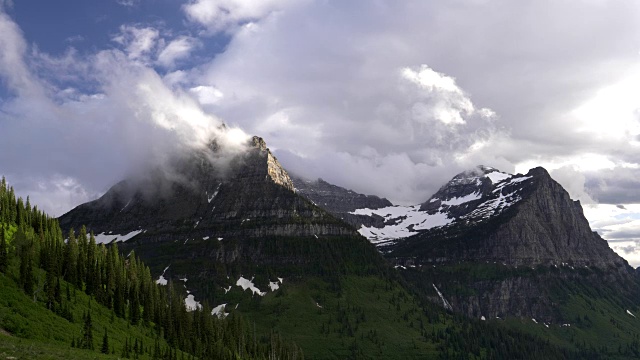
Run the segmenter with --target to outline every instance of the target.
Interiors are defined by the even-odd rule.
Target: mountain
[[[209,303],[215,316],[224,317],[239,314],[251,321],[258,334],[280,333],[303,348],[305,355],[314,358],[346,358],[360,353],[370,357],[398,358],[435,356],[437,340],[424,337],[413,322],[430,323],[424,310],[418,310],[416,300],[400,283],[398,275],[370,243],[350,226],[296,193],[290,178],[260,138],[254,137],[243,152],[224,158],[220,156],[224,151],[213,142],[209,147],[178,158],[167,168],[156,169],[118,183],[99,199],[77,207],[58,220],[65,230],[86,224],[88,230],[94,232],[98,241],[117,245],[123,255],[134,253],[148,264],[156,283],[181,290],[185,305],[193,309]],[[401,317],[412,308],[416,314],[410,319]],[[451,320],[436,327],[454,326]],[[383,347],[382,343],[392,343],[394,347]]]
[[[209,148],[176,159],[169,168],[153,169],[143,176],[128,179],[116,185],[98,200],[79,206],[58,219],[65,230],[85,224],[98,241],[117,245],[123,255],[134,253],[147,263],[156,282],[181,291],[186,307],[193,309],[210,304],[213,314],[221,317],[241,315],[249,320],[258,334],[278,333],[300,345],[306,357],[321,359],[352,358],[431,358],[441,356],[468,356],[468,350],[492,358],[511,357],[525,349],[557,359],[581,350],[546,344],[537,337],[507,330],[499,324],[470,323],[452,316],[427,300],[419,298],[369,241],[356,232],[355,228],[301,196],[303,192],[274,158],[262,140],[254,137],[245,151],[232,157],[220,157],[221,150],[214,141]],[[331,204],[345,213],[356,208],[339,206],[339,198],[349,192],[317,182],[323,189],[313,202]],[[389,206],[385,200],[351,195],[362,206]],[[494,346],[497,339],[511,345],[505,349]]]
[[[181,232],[193,239],[228,237],[257,237],[278,235],[314,236],[353,235],[352,229],[303,198],[295,195],[293,183],[286,172],[259,137],[254,137],[250,142],[246,151],[225,157],[214,140],[207,149],[195,151],[174,160],[168,168],[155,168],[145,173],[118,183],[99,199],[79,206],[60,217],[60,223],[63,228],[84,224],[105,240],[129,238],[135,234],[140,238],[168,232]]]
[[[335,216],[358,228],[364,224],[368,226],[384,226],[384,219],[380,216],[376,215],[372,216],[352,214],[356,210],[362,208],[377,209],[392,206],[391,202],[385,198],[380,198],[373,195],[365,195],[328,183],[322,179],[312,180],[308,180],[298,176],[292,176],[291,178],[297,193],[313,202],[316,205],[326,210]]]
[[[626,261],[616,254],[598,234],[591,231],[579,201],[573,201],[565,190],[542,168],[534,168],[524,175],[508,175],[489,168],[480,167],[473,171],[458,174],[419,208],[416,213],[424,214],[428,224],[432,218],[444,219],[442,225],[430,227],[417,225],[412,228],[418,231],[410,237],[390,247],[390,256],[410,256],[418,263],[431,264],[466,261],[485,261],[497,262],[512,266],[553,266],[596,267],[604,270],[612,268],[628,273],[629,266]]]
[[[578,201],[573,201],[565,190],[542,168],[536,168],[523,175],[509,175],[484,166],[457,175],[423,204],[411,208],[411,216],[400,217],[395,226],[405,228],[412,234],[405,238],[397,238],[380,248],[387,258],[399,268],[405,279],[427,297],[471,318],[496,319],[515,318],[530,319],[547,327],[577,326],[588,332],[603,332],[600,336],[610,339],[635,331],[635,318],[629,315],[640,299],[640,279],[626,261],[616,254],[600,236],[591,230]],[[595,327],[585,317],[612,321],[618,324],[615,330]]]
[[[422,296],[445,309],[475,319],[503,323],[520,331],[541,335],[555,342],[578,346],[585,342],[611,357],[640,352],[633,339],[640,335],[635,314],[640,298],[640,276],[596,233],[591,230],[578,201],[573,201],[565,190],[542,168],[531,169],[527,174],[507,174],[491,167],[479,166],[455,176],[426,201],[414,206],[359,207],[349,213],[362,217],[382,217],[381,221],[361,222],[358,232],[369,239],[400,272],[408,285]]]

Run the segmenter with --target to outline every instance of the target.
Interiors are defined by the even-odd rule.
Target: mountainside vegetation
[[[14,191],[3,179],[0,185],[0,237],[0,330],[0,352],[19,354],[24,352],[24,343],[19,339],[43,345],[60,358],[93,358],[93,354],[71,351],[64,346],[126,358],[172,359],[196,357],[200,359],[265,359],[271,357],[296,359],[304,357],[302,352],[295,344],[285,341],[276,333],[258,335],[242,317],[236,315],[223,320],[211,315],[211,310],[207,305],[187,311],[182,295],[171,286],[163,287],[152,281],[149,270],[133,252],[123,257],[116,246],[96,245],[94,236],[82,228],[77,236],[72,230],[65,242],[56,219],[49,217],[20,198],[16,199]],[[33,352],[28,358],[48,358],[48,354]]]

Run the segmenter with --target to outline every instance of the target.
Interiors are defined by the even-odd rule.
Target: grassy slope
[[[570,326],[563,326],[559,324],[549,324],[549,328],[543,324],[536,324],[530,319],[509,319],[505,322],[510,326],[521,331],[545,338],[558,345],[570,347],[592,347],[612,359],[627,359],[640,357],[640,319],[631,316],[623,309],[605,299],[594,299],[581,294],[571,295],[567,302],[561,306],[562,313],[575,320],[569,322]]]
[[[330,291],[325,283],[317,279],[308,279],[304,282],[293,284],[284,283],[278,292],[269,295],[258,301],[241,301],[238,310],[254,321],[259,329],[267,331],[272,328],[277,328],[282,335],[294,341],[304,349],[306,357],[321,359],[359,357],[394,359],[431,358],[437,355],[435,343],[426,340],[421,334],[420,321],[430,329],[444,329],[446,314],[442,313],[443,322],[435,326],[427,325],[428,321],[419,306],[410,295],[394,282],[386,282],[377,277],[347,276],[341,283],[341,293]]]
[[[80,291],[72,292],[71,301],[74,322],[70,322],[45,308],[44,304],[39,302],[35,303],[21,291],[13,280],[7,276],[0,274],[0,329],[5,330],[0,333],[0,358],[11,356],[24,359],[71,359],[119,358],[127,336],[143,342],[145,348],[153,349],[156,339],[155,335],[150,329],[139,326],[130,326],[125,320],[112,316],[112,311],[92,301],[90,306],[93,325],[93,334],[95,351],[74,349],[70,346],[73,340],[80,337],[83,324],[83,314],[88,311],[90,301],[87,295]],[[108,333],[110,348],[115,351],[115,355],[105,356],[99,353],[105,328]],[[150,355],[142,355],[140,359],[149,359]],[[44,280],[44,273],[39,273],[40,278]],[[160,339],[160,344],[164,348],[165,342]],[[63,294],[66,284],[62,283]]]

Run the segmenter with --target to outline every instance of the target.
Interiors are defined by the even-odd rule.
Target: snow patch
[[[230,285],[229,284],[228,288],[223,288],[223,289],[225,292],[226,295],[231,289],[233,287]]]
[[[512,175],[496,171],[484,175],[490,179],[493,184],[496,184],[502,181],[511,177],[512,177]]]
[[[626,310],[626,313],[635,318],[636,317],[630,310]]]
[[[277,278],[281,285],[283,282],[283,278],[279,277]]]
[[[533,318],[532,317],[532,321],[537,324],[538,324],[537,320]]]
[[[171,266],[167,266],[163,271],[159,278],[156,282],[156,284],[163,285],[165,285],[166,286],[168,282],[167,279],[164,278],[164,275],[169,268]]]
[[[236,285],[242,287],[244,292],[247,288],[251,290],[253,294],[256,294],[260,296],[264,296],[266,293],[259,290],[253,283],[253,278],[250,280],[246,279],[242,276],[237,280]]]
[[[481,316],[480,319],[482,321],[486,321],[486,320],[485,316]]]
[[[201,309],[202,307],[200,303],[196,301],[195,300],[194,295],[190,294],[189,294],[185,300],[184,300],[187,311],[193,311],[197,309]]]
[[[279,284],[276,280],[276,282],[271,282],[270,280],[269,284],[269,288],[270,286],[271,291],[275,291],[279,289]]]
[[[477,200],[481,198],[481,194],[475,192],[462,197],[453,198],[448,200],[446,200],[442,201],[442,204],[451,206],[455,206],[475,200]]]
[[[225,312],[224,311],[227,304],[225,303],[224,303],[217,306],[212,309],[211,315],[215,315],[219,318],[224,318],[228,316],[230,314]]]
[[[445,212],[437,212],[433,214],[429,214],[424,211],[420,211],[420,205],[413,206],[393,206],[377,209],[371,209],[367,208],[354,210],[349,214],[372,216],[373,214],[381,216],[385,219],[385,222],[396,220],[394,224],[381,228],[361,226],[358,232],[373,243],[378,243],[411,236],[417,234],[417,230],[424,230],[446,225],[453,221]]]
[[[108,235],[103,232],[94,236],[97,244],[108,244],[115,241],[118,242],[124,242],[134,237],[143,232],[143,230],[136,230],[124,235],[114,234],[110,234],[110,231]]]
[[[206,236],[201,239],[206,240],[207,240],[211,237],[208,236]]]

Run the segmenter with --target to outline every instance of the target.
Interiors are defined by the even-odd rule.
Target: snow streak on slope
[[[376,209],[357,209],[349,214],[373,217],[382,217],[384,226],[380,226],[380,221],[372,226],[362,225],[358,231],[373,243],[378,245],[415,235],[421,231],[439,227],[445,227],[458,221],[479,222],[499,214],[522,199],[520,192],[523,183],[532,177],[502,173],[493,168],[482,166],[478,168],[458,174],[444,186],[424,204],[411,206],[393,206]]]
[[[461,218],[471,220],[477,219],[478,220],[485,219],[498,214],[505,210],[505,209],[522,200],[521,196],[519,194],[519,188],[510,192],[505,192],[503,189],[507,186],[516,184],[531,178],[532,177],[524,177],[514,178],[501,182],[491,193],[494,197],[482,203],[472,212]]]
[[[97,244],[101,244],[102,243],[106,244],[110,243],[114,241],[120,242],[124,242],[143,232],[143,230],[136,230],[124,235],[114,234],[109,234],[101,233],[94,236]]]

